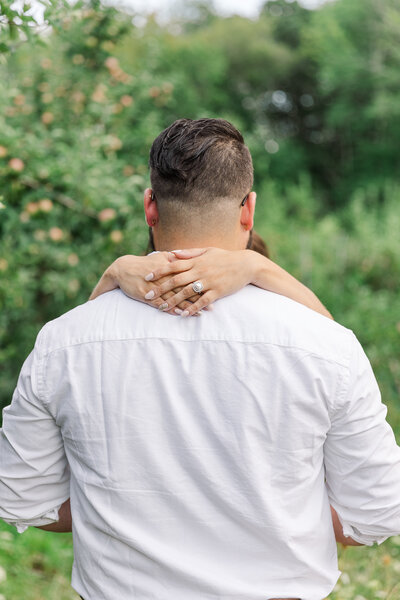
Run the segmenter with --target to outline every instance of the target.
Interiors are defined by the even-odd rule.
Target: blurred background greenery
[[[371,360],[398,442],[400,438],[400,147],[400,5],[398,0],[336,0],[309,11],[295,1],[274,0],[264,4],[254,20],[240,16],[222,17],[209,2],[181,2],[167,20],[106,6],[94,0],[69,4],[60,0],[43,0],[47,10],[38,32],[29,5],[15,7],[9,0],[0,3],[0,407],[9,404],[19,370],[42,324],[85,300],[105,267],[120,254],[144,252],[148,235],[142,214],[142,192],[149,182],[147,165],[149,148],[155,136],[177,118],[221,117],[230,120],[241,130],[253,154],[258,199],[256,229],[265,237],[273,259],[315,291],[337,320],[355,332]],[[345,567],[355,578],[364,576],[365,586],[340,588],[331,598],[400,598],[392,588],[400,570],[400,540],[380,549],[347,550]],[[23,575],[2,581],[0,570],[0,591],[9,599],[72,597],[42,586],[20,592],[16,581],[25,582]],[[19,552],[32,556],[31,545],[40,544],[46,533],[33,530],[18,540]],[[39,569],[46,582],[60,567],[60,563]],[[2,540],[7,546],[11,529],[2,526]],[[67,557],[61,579],[71,567]],[[375,587],[368,588],[373,568]]]

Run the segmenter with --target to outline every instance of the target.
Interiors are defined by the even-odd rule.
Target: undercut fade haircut
[[[170,208],[190,209],[196,212],[204,206],[209,206],[216,202],[231,199],[239,202],[252,190],[253,180],[253,168],[251,156],[240,132],[228,121],[221,119],[202,118],[197,120],[181,119],[174,122],[155,139],[151,148],[149,161],[151,185],[158,202],[160,217]]]

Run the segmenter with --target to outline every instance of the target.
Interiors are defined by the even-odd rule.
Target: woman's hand
[[[127,255],[119,257],[106,269],[101,278],[91,294],[89,300],[93,300],[103,293],[119,287],[124,291],[124,293],[134,299],[142,300],[144,295],[149,291],[144,278],[149,269],[154,268],[159,268],[168,264],[169,259],[174,260],[173,255],[169,257],[167,252],[161,252],[143,256]]]
[[[179,250],[171,252],[177,260],[160,266],[149,273],[145,278],[152,283],[153,299],[169,296],[166,302],[168,311],[189,300],[189,304],[181,316],[193,315],[205,308],[210,308],[213,302],[222,297],[232,294],[253,281],[255,277],[257,268],[257,253],[248,250],[238,251],[232,251],[215,248]],[[200,296],[193,291],[192,284],[196,281],[201,281],[204,287]],[[180,291],[171,294],[175,289]]]
[[[160,308],[173,314],[180,314],[192,305],[190,301],[184,301],[174,305],[174,311],[169,311],[165,305],[169,298],[175,295],[180,290],[177,288],[172,288],[167,292],[163,294],[146,298],[154,286],[146,281],[145,276],[151,271],[155,271],[163,267],[168,272],[168,265],[177,260],[174,254],[169,252],[159,252],[144,256],[126,255],[118,258],[107,268],[90,296],[89,300],[92,300],[104,293],[120,287],[125,294],[132,298],[146,303],[156,308]],[[166,281],[169,277],[160,278],[159,283]],[[200,295],[195,295],[192,300],[198,299]]]

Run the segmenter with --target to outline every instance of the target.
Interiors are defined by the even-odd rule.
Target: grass
[[[0,521],[0,600],[76,600],[80,597],[71,589],[70,578],[73,558],[72,539],[71,534],[55,534],[32,528],[20,535],[15,529]]]
[[[379,546],[367,547],[339,547],[339,565],[342,575],[328,600],[398,600],[400,596],[400,535],[389,539]]]

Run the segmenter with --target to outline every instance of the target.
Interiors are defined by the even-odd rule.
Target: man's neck
[[[216,247],[228,250],[237,250],[244,249],[246,246],[245,240],[240,237],[210,236],[192,236],[189,238],[177,235],[175,236],[167,236],[157,235],[154,231],[153,235],[154,247],[157,251],[169,251],[177,249],[202,248],[209,247]]]

